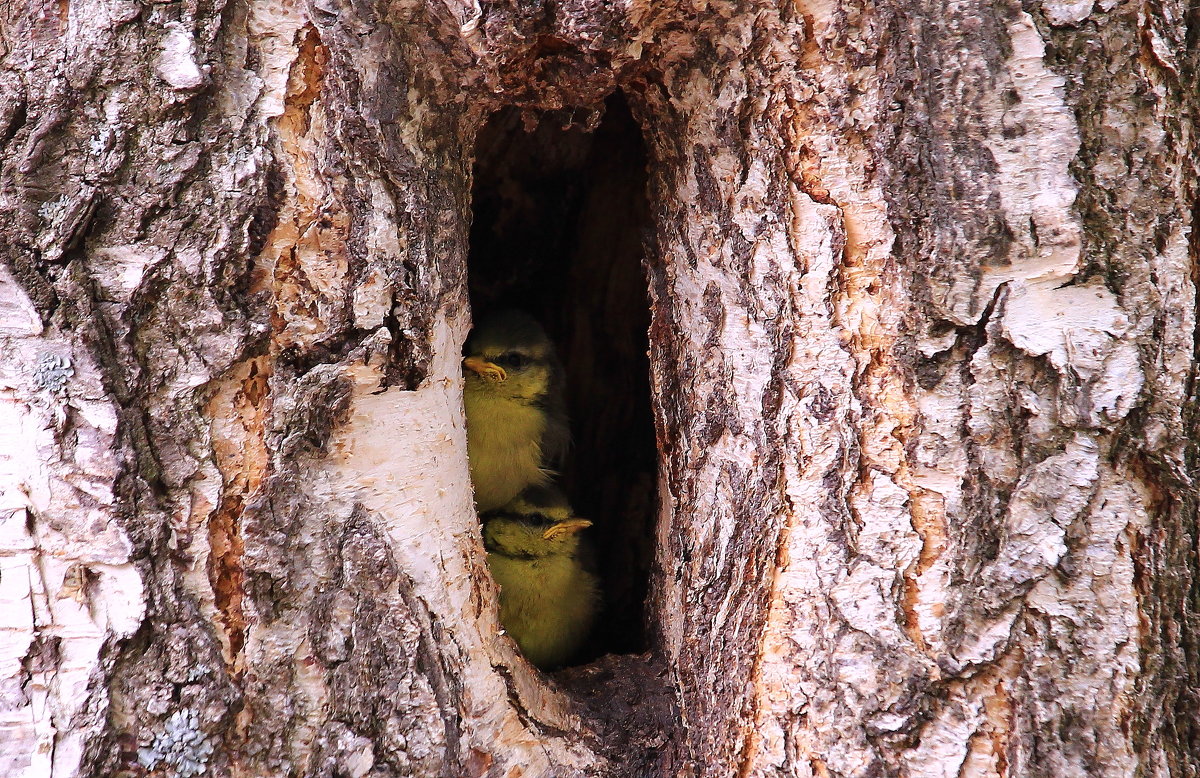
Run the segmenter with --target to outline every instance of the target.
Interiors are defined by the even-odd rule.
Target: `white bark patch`
[[[851,498],[862,522],[857,534],[856,543],[859,554],[877,564],[895,571],[906,569],[915,559],[921,547],[921,540],[914,534],[908,506],[909,494],[881,473],[874,473]]]
[[[815,325],[829,316],[828,291],[835,269],[833,246],[839,217],[836,207],[819,204],[793,190],[795,220],[791,226],[799,265],[807,267],[807,272],[794,271],[787,284],[793,289],[792,304],[804,335],[794,346],[793,366],[800,388],[799,394],[787,394],[780,412],[787,421],[789,448],[800,455],[784,464],[786,496],[791,507],[782,539],[784,565],[774,579],[756,689],[756,715],[751,775],[769,775],[798,756],[802,764],[819,759],[850,775],[865,765],[858,723],[833,714],[838,708],[839,690],[809,674],[797,674],[797,668],[825,669],[833,648],[820,626],[834,622],[833,599],[826,594],[841,584],[843,594],[872,590],[869,582],[859,586],[839,578],[848,567],[844,550],[829,542],[829,530],[817,508],[828,497],[824,475],[838,463],[842,445],[834,424],[817,423],[813,406],[824,397],[849,396],[852,364],[831,328]],[[850,662],[836,669],[840,679],[856,685],[877,675],[864,656],[849,651]],[[843,618],[855,619],[859,614],[849,596],[842,597]],[[808,365],[826,367],[809,375],[802,367]],[[878,567],[864,563],[867,574]],[[874,611],[880,610],[875,596]]]
[[[1050,634],[1036,644],[1043,650],[1029,657],[1025,673],[1033,679],[1070,677],[1071,683],[1056,685],[1052,697],[1038,701],[1037,705],[1058,708],[1055,718],[1068,721],[1076,710],[1090,714],[1096,753],[1066,756],[1061,775],[1090,776],[1092,764],[1104,764],[1112,775],[1135,775],[1140,760],[1128,736],[1126,723],[1133,714],[1140,672],[1141,616],[1132,542],[1135,536],[1148,529],[1150,523],[1143,497],[1137,493],[1132,480],[1105,467],[1100,474],[1098,492],[1081,518],[1085,525],[1081,547],[1072,551],[1085,560],[1087,572],[1080,575],[1044,577],[1026,599],[1031,622]]]
[[[210,574],[211,552],[207,522],[221,500],[222,474],[211,461],[201,462],[197,472],[189,484],[190,498],[186,506],[181,506],[178,514],[172,516],[172,529],[177,535],[179,545],[186,548],[188,561],[182,576],[199,609],[212,624],[218,624],[219,611],[216,605]],[[223,645],[225,657],[232,658],[226,631],[214,628],[214,635]],[[215,429],[212,437],[215,445],[220,445],[221,435]],[[223,391],[215,395],[222,400]]]
[[[1065,539],[1067,529],[1086,508],[1098,475],[1099,450],[1092,438],[1079,434],[1069,443],[1063,453],[1048,458],[1034,467],[1012,495],[1004,522],[1004,539],[995,560],[982,570],[980,578],[995,606],[1007,608],[1012,602],[1024,596],[1030,586],[1047,575],[1058,563],[1067,549]],[[1009,635],[1009,628],[1016,611],[1009,611],[996,621],[977,620],[978,627],[969,634],[971,638],[955,654],[955,660],[967,665],[993,660]]]
[[[919,744],[904,756],[905,776],[919,776],[923,778],[965,778],[964,765],[968,758],[971,738],[981,725],[984,719],[983,705],[978,701],[967,698],[959,692],[953,695],[937,720],[922,730]]]
[[[1185,439],[1189,436],[1183,430],[1182,415],[1186,406],[1188,378],[1193,366],[1194,333],[1196,329],[1196,289],[1189,279],[1192,267],[1188,246],[1190,236],[1188,227],[1182,225],[1173,232],[1162,254],[1156,260],[1167,317],[1161,335],[1161,340],[1153,369],[1159,378],[1155,383],[1156,392],[1161,392],[1158,412],[1162,418],[1152,418],[1147,425],[1145,435],[1149,450],[1162,450],[1166,444],[1168,424],[1182,431],[1180,435]]]
[[[307,20],[300,4],[267,1],[250,3],[247,19],[248,37],[254,41],[257,57],[256,77],[261,80],[262,87],[258,99],[258,112],[265,118],[276,117],[283,114],[289,77],[293,64],[299,55],[299,48],[296,44],[296,34]]]
[[[1044,286],[1015,283],[1005,302],[1001,331],[1012,344],[1033,356],[1046,356],[1059,374],[1071,374],[1086,385],[1090,384],[1088,421],[1094,423],[1118,421],[1130,411],[1143,386],[1144,378],[1136,345],[1125,337],[1129,331],[1129,323],[1115,296],[1100,283],[1051,289]]]
[[[4,617],[0,627],[0,773],[31,778],[73,774],[92,729],[75,721],[84,709],[105,707],[104,686],[88,688],[105,640],[132,635],[143,617],[142,581],[129,559],[130,543],[114,516],[111,486],[119,472],[113,453],[117,416],[85,351],[55,333],[43,336],[32,305],[5,270],[0,271],[0,612]]]
[[[1013,266],[994,270],[986,276],[993,288],[1011,277],[1062,283],[1077,271],[1081,260],[1081,228],[1072,210],[1078,187],[1068,169],[1081,144],[1074,118],[1065,100],[1065,80],[1045,67],[1045,46],[1030,15],[1024,12],[1008,29],[1013,52],[1006,64],[1018,102],[1000,111],[986,141],[996,161],[1000,199],[1006,221],[1017,239],[1007,258]]]
[[[1056,26],[1072,25],[1077,24],[1088,18],[1092,12],[1095,5],[1094,0],[1042,0],[1042,10],[1050,24]]]
[[[756,724],[748,775],[803,774],[863,775],[875,765],[865,730],[896,731],[909,723],[902,701],[910,695],[905,682],[930,668],[906,633],[900,603],[905,574],[916,562],[923,544],[913,525],[902,434],[914,414],[897,372],[888,368],[901,316],[890,271],[893,236],[882,191],[863,174],[872,166],[868,154],[837,132],[826,131],[835,103],[852,94],[851,121],[868,128],[878,114],[877,81],[870,69],[842,73],[820,54],[803,61],[814,88],[804,94],[805,111],[794,116],[795,146],[814,150],[820,161],[799,163],[814,182],[814,191],[826,190],[838,206],[816,205],[806,194],[793,190],[795,220],[789,227],[794,266],[802,267],[791,302],[800,337],[791,346],[792,364],[787,368],[802,391],[784,402],[789,451],[801,452],[797,463],[785,462],[786,490],[793,512],[787,520],[781,555],[785,565],[775,578],[756,690]],[[827,473],[841,467],[846,443],[835,430],[856,427],[862,454],[859,481],[849,499],[856,530],[845,549],[820,506],[829,502]],[[856,29],[845,39],[831,33],[842,10],[836,3],[804,3],[805,17],[819,46],[866,45],[871,31]],[[852,374],[874,404],[864,418],[851,421],[862,409],[853,397]],[[881,669],[881,653],[889,658],[887,670]]]
[[[1054,367],[1060,373],[1069,369],[1086,380],[1101,370],[1113,340],[1120,337],[1127,329],[1127,321],[1114,295],[1100,284],[1049,289],[1039,286],[1015,284],[1006,301],[1001,331],[1012,344],[1033,356],[1047,356]]]
[[[1021,12],[1008,29],[1013,53],[1005,63],[1007,78],[997,78],[995,91],[983,103],[986,147],[991,151],[997,169],[991,177],[1012,241],[1006,256],[995,258],[995,263],[984,268],[982,280],[962,278],[946,294],[942,314],[959,325],[975,324],[1000,285],[1017,278],[1057,285],[1069,280],[1079,269],[1081,261],[1081,227],[1072,207],[1079,187],[1068,169],[1080,146],[1079,132],[1065,97],[1065,80],[1045,66],[1045,46],[1029,13]]]
[[[1138,13],[1138,20],[1139,26],[1144,32],[1147,42],[1156,62],[1178,78],[1179,72],[1179,66],[1175,58],[1172,45],[1162,37],[1158,24],[1152,23],[1147,16],[1147,8],[1140,7]]]
[[[97,249],[91,255],[91,268],[96,281],[105,292],[108,300],[125,302],[139,286],[146,273],[166,257],[167,250],[152,246],[132,244]]]
[[[392,286],[380,269],[373,267],[368,270],[365,278],[353,290],[353,311],[355,326],[364,329],[374,329],[382,325],[391,311],[392,305]]]
[[[960,442],[966,414],[962,406],[963,380],[959,371],[952,371],[931,390],[918,394],[918,406],[922,428],[910,466],[913,483],[929,497],[931,510],[944,526],[949,517],[967,515],[963,500],[963,488],[970,466],[967,450]],[[941,543],[931,547],[927,567],[915,577],[916,595],[913,607],[919,632],[928,649],[936,655],[947,651],[942,634],[943,619],[946,615],[955,567],[953,558],[945,554],[947,543],[944,538]]]
[[[459,355],[466,332],[465,322],[438,320],[434,329],[436,360],[429,379],[417,390],[379,392],[379,364],[355,365],[347,370],[356,387],[350,420],[338,428],[330,444],[330,466],[317,489],[333,503],[359,503],[387,526],[399,564],[413,580],[417,594],[441,622],[463,665],[458,676],[462,683],[465,745],[492,754],[494,741],[511,745],[508,753],[531,775],[548,773],[553,767],[543,744],[548,737],[562,746],[552,749],[557,757],[570,756],[578,769],[598,767],[593,756],[569,740],[529,731],[510,702],[509,691],[495,666],[508,665],[523,709],[536,720],[561,731],[578,732],[581,725],[563,699],[537,680],[537,671],[519,658],[511,641],[501,635],[493,586],[487,573],[467,466]],[[457,552],[447,557],[446,548]]]
[[[40,334],[43,328],[39,315],[27,296],[20,290],[8,269],[7,265],[0,264],[0,337],[20,337]]]
[[[850,563],[849,574],[839,580],[830,593],[830,598],[848,625],[895,647],[906,648],[909,641],[896,618],[896,592],[903,572],[914,562],[921,548],[921,541],[914,532],[908,507],[909,494],[881,473],[875,473],[851,496],[851,503],[862,523],[858,531],[855,544],[859,557]]]
[[[166,25],[167,31],[161,42],[160,54],[155,61],[154,68],[155,74],[174,89],[184,91],[190,91],[198,89],[206,83],[206,75],[195,60],[196,44],[191,34],[178,22],[171,22]]]
[[[699,369],[706,374],[728,375],[735,390],[726,400],[734,417],[718,440],[706,447],[694,440],[690,454],[692,461],[702,463],[697,481],[705,487],[699,499],[711,518],[697,528],[699,542],[715,540],[716,560],[693,557],[687,574],[699,580],[705,567],[721,568],[729,563],[729,553],[737,519],[728,504],[725,466],[731,462],[748,469],[757,467],[762,458],[757,440],[749,432],[762,423],[762,397],[772,377],[772,363],[762,357],[773,349],[758,321],[742,313],[739,299],[744,279],[732,277],[721,268],[731,261],[729,242],[710,218],[688,219],[689,243],[698,250],[697,269],[673,276],[672,299],[690,318],[705,319],[708,300],[720,299],[719,349],[710,348],[701,340],[705,326],[686,327],[681,334],[690,339],[689,351],[706,356]],[[730,153],[715,154],[711,171],[719,183],[729,185],[729,199],[752,204],[748,212],[734,209],[741,217],[738,224],[748,244],[753,245],[749,271],[752,279],[792,264],[785,224],[763,219],[759,205],[768,198],[766,177],[752,166],[741,186],[731,186],[739,177],[740,162]],[[702,190],[693,170],[689,172],[682,199],[699,203]],[[767,316],[779,309],[779,303],[766,293],[755,300],[755,314]],[[704,104],[712,98],[696,87],[699,80],[690,83],[686,100]],[[710,671],[715,676],[723,671],[714,663]],[[673,597],[672,582],[667,582],[668,597]],[[720,623],[727,614],[723,609],[716,618]],[[722,608],[732,605],[726,599]]]

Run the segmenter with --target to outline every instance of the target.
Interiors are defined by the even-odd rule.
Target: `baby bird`
[[[571,659],[588,636],[596,610],[598,591],[596,578],[584,569],[579,557],[580,541],[579,532],[592,525],[590,521],[570,516],[570,507],[555,487],[533,487],[503,509],[484,515],[483,537],[493,578],[499,586],[500,620],[505,630],[514,638],[526,659],[543,670],[556,667]]]
[[[517,311],[503,311],[480,322],[470,334],[464,348],[464,403],[466,415],[469,465],[477,509],[480,513],[504,507],[528,486],[547,484],[565,453],[570,441],[563,394],[563,373],[552,344],[542,327],[528,315]]]

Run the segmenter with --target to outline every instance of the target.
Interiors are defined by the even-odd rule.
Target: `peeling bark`
[[[1200,776],[1197,490],[1197,143],[1198,11],[1182,2],[766,3],[479,3],[467,0],[22,1],[0,7],[0,656],[0,776],[442,776]],[[645,614],[647,653],[609,655],[547,677],[526,664],[501,630],[469,489],[458,358],[470,321],[467,278],[475,140],[493,112],[515,108],[526,121],[594,129],[613,90],[621,90],[647,144],[650,383],[658,450],[657,511]],[[588,223],[591,248],[628,213],[615,207]],[[615,311],[577,291],[580,323]]]

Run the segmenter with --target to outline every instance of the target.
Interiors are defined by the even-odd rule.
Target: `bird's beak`
[[[472,371],[489,380],[497,382],[505,381],[507,377],[506,373],[503,368],[495,364],[476,357],[468,357],[462,360],[463,367]]]
[[[543,532],[542,537],[547,540],[551,540],[561,535],[576,533],[588,527],[592,526],[592,522],[585,519],[575,518],[554,523]]]

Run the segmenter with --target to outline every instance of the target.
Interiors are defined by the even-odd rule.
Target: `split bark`
[[[1199,10],[1181,1],[902,2],[504,3],[469,0],[186,0],[25,0],[0,7],[0,705],[0,775],[1200,776],[1197,538],[1197,143]],[[457,355],[469,325],[465,279],[474,138],[490,113],[514,105],[553,121],[585,121],[619,87],[646,137],[655,252],[647,261],[660,506],[647,612],[651,653],[607,657],[549,680],[528,667],[500,633],[467,482]]]

